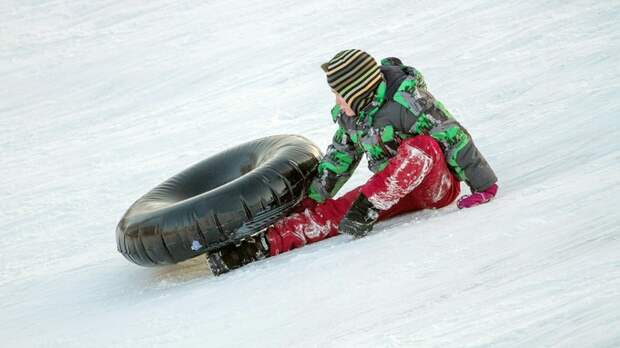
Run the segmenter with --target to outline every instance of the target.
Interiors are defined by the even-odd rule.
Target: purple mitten
[[[457,207],[460,209],[466,208],[470,208],[488,202],[496,195],[498,188],[497,184],[494,184],[482,192],[475,192],[470,195],[466,195],[460,198],[457,202]]]

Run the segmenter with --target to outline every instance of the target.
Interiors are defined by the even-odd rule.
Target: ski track
[[[7,0],[0,3],[0,196],[0,340],[5,347],[265,346],[270,347],[620,347],[620,241],[618,203],[620,176],[620,2],[612,1],[433,2],[281,1],[84,2]],[[241,142],[271,134],[304,134],[325,149],[333,133],[329,112],[333,101],[318,65],[343,48],[363,48],[378,58],[395,55],[424,72],[429,88],[468,129],[500,178],[498,198],[486,205],[460,212],[455,206],[402,216],[379,224],[369,237],[355,241],[341,236],[263,261],[217,278],[210,275],[202,258],[164,268],[143,268],[127,262],[115,249],[115,225],[129,205],[155,185],[201,159]],[[342,192],[363,182],[370,175],[363,164]]]

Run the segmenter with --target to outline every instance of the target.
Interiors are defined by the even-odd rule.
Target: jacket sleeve
[[[351,140],[343,128],[339,127],[334,136],[331,143],[328,147],[325,155],[319,163],[317,175],[312,181],[308,191],[308,196],[321,204],[325,199],[333,197],[348,180],[356,168],[360,161],[363,153],[360,147],[353,142]]]
[[[395,101],[404,106],[411,113],[406,119],[402,119],[404,129],[409,129],[409,133],[430,135],[441,144],[447,163],[459,180],[465,181],[473,192],[485,190],[497,181],[496,175],[474,143],[470,135],[464,127],[458,123],[443,105],[428,92],[422,76],[418,72],[414,78],[410,78],[408,83],[404,83],[395,95]]]
[[[466,182],[470,188],[472,192],[480,192],[485,190],[498,181],[494,172],[474,143],[471,136],[463,126],[453,119],[449,119],[440,123],[429,130],[429,134],[435,139],[442,144],[446,160],[448,164],[459,179]],[[442,111],[435,107],[428,113],[438,115],[430,117],[436,117],[441,115]]]

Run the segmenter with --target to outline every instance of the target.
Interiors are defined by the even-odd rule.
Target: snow
[[[199,1],[4,1],[0,5],[0,196],[0,341],[4,347],[175,347],[179,346],[344,347],[620,347],[620,215],[617,208],[620,179],[620,3],[616,1],[389,1]],[[328,114],[333,102],[319,66],[341,49],[363,48],[378,58],[395,55],[424,72],[430,90],[466,126],[500,178],[498,198],[486,205],[460,211],[454,205],[437,211],[423,211],[380,223],[369,237],[357,240],[341,236],[274,257],[217,278],[210,275],[202,258],[164,268],[143,268],[127,262],[116,250],[114,227],[130,204],[154,186],[192,164],[233,145],[270,134],[304,134],[325,149],[335,129]],[[363,164],[342,192],[363,182],[370,174]]]

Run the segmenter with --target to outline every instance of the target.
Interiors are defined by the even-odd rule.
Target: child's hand
[[[466,195],[460,198],[457,202],[457,207],[460,209],[466,208],[470,208],[475,206],[489,202],[496,195],[498,188],[497,184],[494,184],[483,192],[475,192],[470,195]]]

